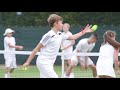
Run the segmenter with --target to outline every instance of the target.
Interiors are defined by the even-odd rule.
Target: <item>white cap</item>
[[[9,28],[8,27],[5,31],[4,35],[3,33],[4,37],[7,33],[14,33],[15,31]]]

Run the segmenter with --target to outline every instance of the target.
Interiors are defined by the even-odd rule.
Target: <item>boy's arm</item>
[[[34,49],[30,55],[27,60],[23,65],[23,67],[24,67],[28,66],[38,51],[42,48],[43,48],[43,46],[40,42]]]
[[[67,45],[69,46],[64,47],[61,45],[63,48],[62,50],[64,50],[74,45],[75,44],[75,40],[73,40],[72,39],[71,44]]]
[[[11,45],[9,42],[8,45],[10,48],[13,48],[21,50],[23,49],[23,46],[15,45]]]
[[[77,39],[86,33],[93,32],[90,28],[91,28],[91,25],[87,25],[84,30],[83,30],[78,33],[68,37],[67,39],[70,40],[76,40]]]
[[[42,49],[40,48],[42,48],[47,45],[47,44],[51,38],[52,37],[48,34],[45,34],[40,41],[40,42],[34,49],[30,55],[27,60],[23,65],[23,67],[24,67],[28,66],[38,51]]]
[[[83,65],[81,60],[79,55],[78,57],[77,55],[77,60],[78,58],[79,62],[82,70],[84,67],[84,65]],[[77,49],[77,53],[80,53],[79,49],[78,51]]]
[[[81,61],[80,56],[77,56],[77,58],[80,62]],[[79,49],[78,51],[77,49],[77,53],[80,53]]]
[[[90,57],[86,56],[85,57],[85,66],[86,70],[88,66],[88,58]],[[87,52],[88,53],[90,53],[89,49]]]

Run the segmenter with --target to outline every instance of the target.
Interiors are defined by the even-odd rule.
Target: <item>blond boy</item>
[[[30,56],[29,56],[27,60],[23,65],[23,67],[24,67],[28,66],[38,51],[40,51],[40,53],[37,59],[36,64],[40,72],[40,77],[43,78],[58,78],[58,76],[54,70],[54,66],[53,68],[58,52],[62,41],[63,40],[67,39],[74,40],[78,38],[86,33],[91,31],[90,28],[92,26],[87,25],[85,29],[84,28],[83,32],[80,32],[74,35],[68,37],[64,37],[62,33],[61,32],[61,31],[63,27],[63,18],[60,16],[55,14],[51,14],[48,18],[48,20],[47,20],[51,28],[51,30],[49,31],[44,35],[43,36],[39,43],[38,44],[32,52]]]

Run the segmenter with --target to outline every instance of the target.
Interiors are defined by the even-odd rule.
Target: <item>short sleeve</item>
[[[49,34],[45,34],[40,41],[40,43],[44,46],[48,43],[51,37]]]
[[[4,38],[4,42],[7,44],[11,42],[10,41],[8,38]]]
[[[12,40],[10,44],[13,45],[17,44],[16,43],[16,41],[14,37],[12,37]]]
[[[80,42],[79,42],[76,47],[76,49],[80,51],[82,49],[82,45],[84,45]]]

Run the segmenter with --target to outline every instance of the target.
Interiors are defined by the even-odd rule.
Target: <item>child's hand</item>
[[[22,50],[23,48],[23,46],[18,46],[18,50]]]
[[[92,25],[89,25],[89,24],[82,30],[83,34],[85,33],[89,33],[94,31],[90,29]]]

